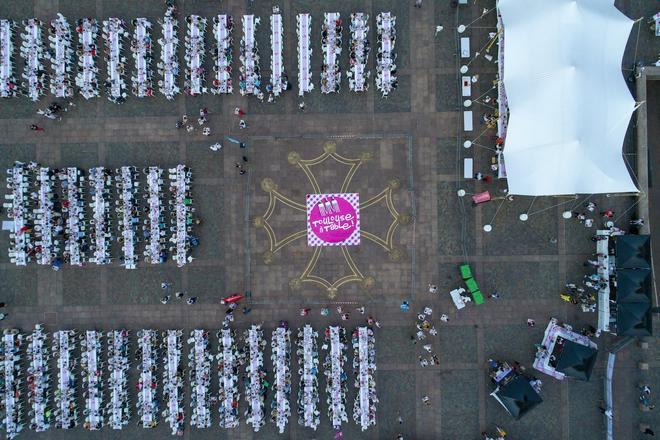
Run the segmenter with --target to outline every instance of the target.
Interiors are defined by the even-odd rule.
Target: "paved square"
[[[491,397],[485,362],[490,357],[518,361],[529,369],[546,320],[552,316],[581,328],[597,319],[560,300],[559,293],[567,281],[578,281],[589,271],[581,265],[594,251],[591,229],[561,216],[563,210],[582,211],[587,199],[617,213],[617,224],[627,226],[637,200],[628,196],[565,198],[505,198],[503,180],[488,183],[463,178],[463,157],[473,157],[476,171],[490,170],[493,131],[480,122],[494,109],[474,103],[475,132],[463,132],[456,25],[475,22],[466,32],[475,48],[485,48],[495,27],[495,14],[481,12],[494,6],[494,0],[481,1],[456,8],[448,0],[425,0],[421,9],[413,8],[413,0],[279,0],[176,0],[181,15],[234,15],[234,78],[237,82],[241,13],[255,13],[263,18],[257,37],[263,81],[270,77],[269,15],[276,4],[283,11],[284,63],[291,84],[297,84],[296,13],[309,12],[312,17],[312,70],[315,90],[304,97],[305,111],[300,111],[296,87],[271,104],[234,95],[177,96],[172,102],[159,95],[144,100],[131,96],[120,106],[103,97],[86,101],[77,96],[62,121],[39,120],[36,111],[53,101],[48,94],[36,105],[24,97],[0,100],[0,168],[34,160],[51,167],[174,166],[183,162],[193,170],[193,205],[202,223],[195,227],[201,242],[193,254],[195,260],[181,269],[171,262],[153,266],[140,262],[136,271],[126,271],[118,264],[54,270],[36,265],[14,267],[8,257],[9,233],[0,233],[0,300],[8,303],[3,328],[16,327],[28,333],[38,321],[52,330],[76,329],[205,328],[215,334],[226,312],[218,299],[232,293],[247,294],[248,315],[238,314],[234,326],[241,331],[253,322],[263,322],[266,336],[283,319],[293,328],[309,322],[318,330],[340,324],[351,330],[371,315],[383,325],[376,332],[378,410],[376,427],[362,433],[351,418],[355,390],[349,356],[348,422],[343,430],[345,439],[389,440],[401,433],[405,439],[477,440],[481,432],[502,425],[513,439],[600,439],[605,425],[599,408],[607,350],[617,339],[604,335],[597,341],[601,350],[591,383],[559,382],[543,376],[542,404],[519,421],[513,421]],[[363,94],[350,93],[345,76],[340,94],[322,95],[319,90],[322,13],[341,12],[346,47],[351,13],[361,11],[370,14],[369,40],[376,46],[375,16],[387,10],[396,16],[398,88],[385,100],[373,86]],[[73,23],[79,16],[124,18],[147,17],[153,24],[154,41],[162,36],[157,20],[164,14],[163,0],[20,0],[0,3],[0,18],[51,20],[59,11]],[[305,195],[315,193],[360,193],[360,246],[309,247],[307,243]],[[648,352],[631,346],[619,355],[615,375],[615,438],[636,439],[638,422],[658,422],[637,409],[635,383],[644,380],[658,386],[660,362],[654,343]],[[321,424],[317,433],[298,426],[295,410],[298,387],[297,360],[292,355],[292,414],[286,433],[279,435],[270,422],[256,435],[243,421],[236,431],[219,429],[215,407],[210,430],[185,427],[185,439],[333,439],[326,413],[324,379],[321,384]],[[485,295],[497,290],[501,297],[457,312],[447,293],[461,284],[457,266],[468,260]],[[422,343],[412,345],[415,315],[428,304],[439,336],[428,340],[441,365],[421,368]],[[170,438],[166,423],[149,432],[132,423],[122,432],[48,431],[47,438]],[[657,55],[657,42],[643,24],[634,26],[622,65],[626,70],[636,61],[651,62]],[[491,94],[497,66],[480,56],[470,64],[470,72],[480,76],[472,88],[473,97]],[[204,137],[199,126],[191,133],[174,128],[182,113],[195,118],[200,108],[208,107],[211,137]],[[616,5],[631,18],[647,17],[656,12],[653,2],[617,0]],[[163,280],[199,299],[194,307],[175,300],[161,305]],[[470,194],[489,189],[495,200],[476,207],[456,195],[459,188]],[[137,369],[130,369],[130,401],[136,402]],[[248,129],[239,130],[235,107],[245,110]],[[635,153],[632,133],[624,149],[631,163]],[[637,361],[650,358],[650,371],[636,371]],[[349,64],[349,50],[343,50],[339,63],[344,71]],[[186,382],[186,421],[190,420],[190,388]],[[345,322],[334,309],[341,304],[351,315]],[[43,438],[26,428],[18,439]],[[106,63],[99,57],[99,80],[105,80]],[[212,32],[206,32],[207,53],[214,47]],[[411,312],[399,311],[402,299],[411,302]],[[33,122],[45,128],[44,134],[28,130]],[[246,143],[246,149],[224,139],[225,135]],[[436,297],[427,291],[428,282],[439,286]],[[207,147],[221,141],[224,148],[216,153]],[[24,67],[16,50],[17,78]],[[538,327],[527,328],[526,318],[537,319]],[[212,57],[207,55],[204,67],[212,73]],[[113,243],[112,256],[118,259],[121,247]],[[318,313],[324,305],[332,311],[327,318]],[[302,307],[311,307],[309,316],[298,316]],[[521,212],[530,214],[527,223],[517,220]],[[476,142],[469,150],[462,147],[467,138]],[[213,377],[211,392],[217,394],[217,379]],[[449,322],[438,321],[441,313],[449,315]],[[443,25],[445,30],[434,36],[435,26]],[[490,234],[483,231],[485,223],[494,226]],[[421,402],[426,394],[431,398],[429,407]],[[364,317],[354,308],[365,305]],[[240,176],[236,164],[248,171]],[[131,56],[126,71],[134,69]],[[178,56],[183,64],[183,43]]]

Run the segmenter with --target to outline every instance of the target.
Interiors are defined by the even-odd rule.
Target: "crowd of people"
[[[49,408],[50,392],[49,380],[50,376],[49,366],[50,354],[47,348],[47,339],[48,335],[44,331],[41,325],[37,324],[33,332],[27,336],[28,346],[26,352],[29,362],[29,366],[27,371],[28,397],[28,403],[30,407],[29,414],[30,418],[29,423],[30,429],[38,432],[42,432],[50,428],[52,414]]]
[[[335,430],[340,430],[342,423],[348,421],[346,409],[347,374],[344,371],[344,366],[347,361],[346,350],[347,339],[345,329],[337,326],[329,326],[325,332],[325,341],[322,348],[327,351],[326,357],[324,363],[324,371],[326,378],[326,385],[328,412],[328,416]]]
[[[135,167],[123,166],[118,171],[116,178],[116,189],[118,201],[117,200],[115,210],[120,221],[118,222],[119,234],[117,239],[121,244],[123,256],[122,265],[129,269],[135,269],[137,262],[136,245],[138,241],[137,230],[140,210],[135,199],[137,194],[138,184],[138,172]]]
[[[352,338],[352,343],[354,351],[353,364],[353,368],[355,379],[355,386],[357,390],[357,394],[355,399],[353,415],[355,421],[363,432],[370,426],[376,424],[376,405],[379,401],[376,394],[376,387],[374,375],[376,370],[375,353],[375,338],[373,330],[369,327],[359,327],[353,331]]]
[[[127,426],[131,418],[128,383],[131,363],[138,373],[135,402],[139,427],[155,428],[161,419],[168,424],[172,435],[183,436],[186,416],[185,401],[186,377],[190,387],[190,424],[201,429],[212,426],[212,406],[217,404],[222,429],[239,427],[240,378],[242,369],[246,404],[246,422],[257,432],[266,424],[265,405],[267,392],[272,389],[270,420],[280,433],[284,432],[291,416],[290,401],[292,385],[291,358],[291,333],[285,320],[272,331],[271,345],[272,376],[263,363],[267,345],[261,325],[252,325],[245,332],[242,345],[229,325],[216,333],[217,351],[212,355],[209,331],[194,329],[184,342],[182,330],[167,330],[160,333],[152,329],[138,330],[133,363],[129,360],[129,332],[123,329],[106,332],[65,330],[54,332],[51,339],[39,323],[27,337],[27,349],[22,344],[24,336],[17,330],[5,330],[0,348],[3,367],[0,371],[0,407],[4,412],[2,423],[10,439],[22,429],[21,357],[24,349],[27,357],[27,399],[29,406],[29,429],[39,432],[55,427],[68,430],[78,425],[78,404],[84,405],[82,426],[89,430],[98,430],[105,426],[118,431]],[[376,422],[375,343],[373,330],[370,324],[352,331],[353,371],[357,393],[353,411],[354,420],[364,430]],[[318,378],[318,333],[308,324],[296,330],[299,384],[297,400],[299,425],[316,430],[320,422]],[[332,326],[325,330],[325,342],[321,348],[327,352],[324,367],[327,383],[328,414],[333,428],[339,431],[342,423],[347,421],[346,409],[347,375],[345,371],[347,341],[344,327]],[[219,385],[217,396],[211,394],[212,366],[215,358]],[[189,347],[187,367],[182,361],[182,347],[185,342]],[[56,364],[55,376],[51,381],[50,359]],[[78,395],[77,378],[82,382],[82,394]]]
[[[297,14],[296,18],[297,26],[296,30],[298,42],[297,48],[298,58],[298,94],[302,97],[306,93],[311,92],[314,88],[312,80],[311,61],[313,50],[311,47],[311,23],[312,19],[310,14],[306,13]]]
[[[0,97],[12,97],[18,95],[18,90],[14,73],[15,69],[12,58],[14,47],[13,39],[14,33],[14,23],[12,20],[2,19],[0,22]]]
[[[239,427],[239,419],[238,404],[240,399],[239,384],[239,368],[244,362],[243,352],[238,347],[235,332],[232,328],[225,327],[216,334],[218,341],[217,365],[219,382],[219,405],[220,427],[228,429]]]
[[[49,31],[49,38],[50,46],[46,58],[51,62],[50,91],[57,98],[68,98],[72,97],[74,92],[71,80],[71,74],[74,57],[74,51],[72,47],[70,26],[67,20],[61,13],[57,13],[57,17],[50,22]]]
[[[320,422],[318,378],[318,366],[319,362],[318,343],[318,332],[313,329],[311,325],[306,325],[298,330],[297,345],[298,347],[296,352],[299,359],[300,366],[298,373],[300,377],[300,381],[298,399],[298,420],[300,425],[306,427],[316,430]]]
[[[291,373],[290,369],[291,355],[290,331],[286,323],[282,323],[273,331],[271,343],[272,352],[271,357],[271,361],[274,368],[274,379],[273,384],[274,396],[271,406],[271,420],[276,426],[280,434],[283,434],[291,414],[289,399],[291,392]]]
[[[103,38],[105,42],[106,50],[104,51],[107,68],[107,78],[105,82],[105,91],[108,98],[111,102],[122,103],[127,98],[126,85],[124,78],[125,74],[125,65],[127,61],[123,54],[123,39],[129,36],[123,20],[118,18],[110,18],[103,21]]]
[[[94,430],[98,430],[102,428],[104,424],[104,409],[103,404],[104,384],[103,377],[104,363],[101,357],[101,342],[102,334],[94,330],[88,330],[80,337],[81,355],[82,379],[84,391],[85,408],[84,413],[85,420],[83,426],[85,429]]]
[[[5,329],[2,336],[2,342],[0,345],[0,358],[2,362],[0,373],[0,409],[3,409],[2,425],[5,430],[7,438],[12,439],[23,429],[22,418],[22,398],[21,400],[22,389],[21,368],[20,370],[21,351],[23,343],[23,337],[17,330]]]
[[[23,80],[21,83],[21,89],[25,95],[35,102],[45,93],[46,83],[46,71],[42,61],[44,56],[42,36],[42,22],[35,18],[23,20],[24,31],[21,35],[22,42],[21,44],[20,53],[25,62],[23,71],[21,76]]]
[[[382,12],[377,15],[376,23],[377,27],[378,53],[376,56],[376,86],[385,98],[397,87],[398,83],[396,72],[396,54],[394,54],[394,49],[396,41],[396,31],[395,29],[396,17],[389,12]]]
[[[179,72],[178,47],[179,46],[178,31],[178,21],[176,15],[176,8],[171,4],[167,9],[161,25],[162,29],[162,38],[158,39],[158,42],[161,47],[161,58],[157,65],[158,72],[162,78],[158,82],[159,88],[162,94],[169,100],[174,99],[174,96],[180,92],[180,88],[176,85]]]
[[[410,337],[412,341],[415,345],[419,341],[425,341],[428,336],[437,336],[438,332],[432,322],[431,317],[433,313],[433,309],[427,306],[417,315],[416,330],[416,334]],[[433,353],[433,345],[425,342],[422,346],[424,351],[424,355],[418,355],[418,360],[421,367],[431,366],[440,364],[438,356]],[[442,314],[439,319],[443,322],[447,322],[449,318],[446,314]],[[433,287],[438,288],[430,284],[429,287],[429,291]]]
[[[162,347],[165,353],[163,361],[163,394],[165,406],[162,414],[170,428],[171,434],[179,436],[183,435],[184,428],[185,412],[183,405],[184,397],[184,371],[181,365],[182,343],[182,330],[168,330],[162,334]]]
[[[205,74],[205,70],[203,66],[205,55],[205,45],[204,40],[206,29],[206,18],[195,15],[191,15],[186,18],[187,25],[187,33],[185,39],[185,59],[187,66],[185,75],[184,88],[185,93],[192,96],[196,96],[206,92]]]
[[[78,58],[78,67],[75,82],[79,90],[80,95],[87,99],[99,96],[98,83],[97,79],[98,69],[96,65],[96,60],[98,53],[96,44],[96,40],[98,32],[98,25],[96,19],[92,18],[84,18],[76,20],[76,31],[78,35],[78,43],[76,51]]]
[[[149,96],[153,96],[152,59],[152,42],[150,33],[152,25],[150,21],[145,18],[137,18],[132,21],[134,29],[133,38],[131,42],[131,50],[134,62],[135,68],[131,77],[132,83],[132,93],[137,97],[141,98]]]
[[[349,84],[349,90],[356,92],[368,91],[368,80],[371,74],[367,67],[367,64],[370,51],[370,43],[368,37],[369,28],[368,23],[369,19],[369,15],[364,13],[351,13],[351,23],[350,27],[351,35],[350,50],[349,54],[350,60],[350,69],[346,72]]]
[[[70,429],[75,428],[78,424],[78,412],[76,394],[76,381],[75,372],[77,363],[73,355],[76,348],[76,332],[72,330],[61,330],[53,333],[53,343],[52,348],[53,356],[57,358],[57,386],[54,395],[55,408],[53,412],[55,419],[55,427],[59,429]]]
[[[232,16],[221,14],[213,18],[214,24],[213,29],[216,41],[216,48],[213,55],[215,78],[212,83],[211,92],[215,94],[229,94],[233,93],[233,85],[231,77],[232,71],[233,51],[232,53],[233,39],[232,35],[234,25]]]
[[[110,391],[110,400],[106,405],[107,425],[114,430],[120,430],[129,423],[131,413],[129,405],[127,383],[129,364],[128,350],[129,348],[129,333],[126,329],[110,331],[106,334],[108,355],[108,363]]]
[[[72,44],[70,24],[59,12],[50,23],[49,48],[45,55],[41,33],[42,23],[34,18],[25,20],[20,53],[25,62],[21,85],[17,84],[12,56],[14,51],[13,37],[15,25],[12,20],[0,20],[0,97],[10,97],[22,94],[36,101],[42,96],[48,81],[52,93],[59,98],[73,97],[71,74],[75,71],[75,83],[80,94],[87,99],[99,96],[97,58],[99,50],[96,42],[99,27],[95,18],[83,18],[76,21],[77,44]],[[270,19],[271,35],[270,80],[262,92],[261,75],[259,65],[260,57],[255,37],[261,19],[253,15],[242,15],[243,35],[240,46],[240,91],[242,95],[253,95],[263,101],[268,93],[268,102],[273,102],[282,92],[291,88],[284,67],[284,44],[283,20],[278,7],[274,7]],[[102,22],[103,50],[107,68],[103,91],[110,101],[121,104],[127,97],[125,75],[127,59],[123,53],[123,41],[130,36],[123,19],[110,18]],[[156,67],[160,77],[157,83],[160,91],[169,100],[181,91],[177,85],[179,73],[178,47],[179,43],[177,9],[172,2],[167,2],[167,9],[160,23],[163,36],[157,40],[162,50]],[[204,67],[206,18],[190,14],[186,17],[185,56],[186,65],[184,91],[192,97],[207,92]],[[153,95],[151,22],[142,17],[131,20],[133,31],[130,44],[135,69],[131,74],[132,94],[141,98]],[[339,62],[342,48],[342,22],[339,13],[325,13],[322,28],[323,63],[321,73],[321,89],[323,93],[339,92],[341,87],[341,70]],[[233,21],[231,16],[223,14],[214,17],[214,77],[210,91],[216,94],[232,94],[232,41]],[[370,48],[368,36],[368,13],[351,13],[351,49],[347,74],[352,91],[367,91],[370,72],[367,67]],[[388,11],[377,15],[379,46],[376,83],[384,97],[396,87],[396,67],[394,63],[395,19]],[[297,14],[298,84],[300,97],[313,90],[311,66],[311,14]],[[41,62],[44,57],[50,61],[51,71],[49,76]],[[74,58],[78,65],[74,68]]]
[[[243,37],[240,42],[240,56],[239,58],[241,62],[239,80],[240,91],[241,95],[253,95],[263,99],[263,93],[260,89],[261,85],[261,77],[259,65],[260,58],[255,36],[257,28],[260,22],[260,18],[253,15],[244,15],[242,19],[243,33]]]
[[[153,428],[157,426],[158,408],[157,385],[157,363],[158,353],[157,332],[151,328],[137,331],[138,345],[135,355],[136,360],[139,364],[139,379],[137,385],[138,397],[136,402],[137,412],[140,419],[139,424],[144,428]]]
[[[288,88],[288,82],[284,67],[283,51],[284,41],[282,18],[281,14],[277,13],[270,16],[271,30],[271,34],[270,39],[272,52],[271,53],[271,79],[270,84],[266,87],[269,94],[269,102],[272,102],[273,96],[277,97]]]
[[[149,167],[142,170],[147,180],[145,199],[148,206],[141,206],[136,199],[139,188],[139,172],[136,167],[126,166],[113,170],[102,167],[91,168],[87,177],[84,170],[73,167],[54,169],[42,167],[36,162],[25,163],[17,162],[8,171],[7,187],[12,193],[6,195],[3,205],[14,225],[10,235],[11,245],[9,251],[11,262],[17,265],[25,265],[31,261],[59,269],[63,262],[80,267],[87,262],[100,265],[112,263],[111,244],[115,240],[121,244],[122,255],[118,259],[129,270],[137,267],[137,246],[144,238],[146,242],[144,253],[145,261],[153,264],[166,262],[170,253],[179,267],[193,260],[191,249],[199,244],[198,238],[192,234],[193,225],[198,223],[191,193],[192,172],[182,164],[168,170],[171,196],[164,208],[163,170],[157,167]],[[86,177],[88,182],[91,201],[87,210],[85,188]],[[138,233],[141,215],[147,216],[143,222],[143,236]],[[116,216],[118,235],[114,233],[113,212]],[[112,185],[116,187],[116,201],[112,202]],[[171,227],[166,224],[166,210],[171,219]],[[60,242],[63,242],[63,251],[60,255]]]
[[[191,331],[188,343],[191,348],[188,356],[189,362],[190,385],[192,390],[191,397],[191,404],[192,412],[190,425],[199,428],[206,428],[211,426],[210,397],[211,369],[211,364],[213,357],[209,350],[209,335],[208,331],[200,329],[196,329]]]
[[[340,91],[341,87],[341,70],[339,60],[342,49],[342,23],[339,13],[324,13],[324,21],[322,25],[322,40],[323,64],[321,74],[321,92],[326,94]]]
[[[89,222],[91,227],[90,236],[90,250],[93,256],[88,261],[98,264],[108,264],[110,261],[110,240],[114,239],[110,231],[111,225],[109,221],[109,204],[111,185],[111,171],[103,167],[95,167],[90,169],[89,174],[90,195],[92,196],[92,216]]]
[[[246,374],[244,378],[246,401],[247,399],[247,409],[245,413],[247,424],[252,426],[256,433],[265,425],[264,408],[264,404],[269,384],[266,379],[267,371],[264,367],[263,353],[266,346],[266,342],[263,336],[263,331],[260,325],[252,325],[245,333],[246,349],[245,347],[246,359]]]

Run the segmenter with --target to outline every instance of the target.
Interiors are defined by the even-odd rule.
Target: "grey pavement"
[[[372,315],[383,324],[376,332],[378,409],[376,427],[361,433],[350,416],[355,392],[351,385],[345,439],[384,439],[452,440],[479,439],[481,432],[502,425],[511,439],[586,440],[603,438],[605,423],[600,412],[607,349],[618,339],[604,335],[597,341],[601,350],[591,382],[559,382],[543,375],[543,404],[519,421],[513,421],[491,397],[485,362],[490,357],[518,361],[530,369],[535,343],[541,340],[545,323],[552,316],[580,328],[597,319],[560,300],[559,294],[566,281],[579,281],[586,272],[582,263],[593,254],[592,230],[560,215],[565,208],[580,211],[587,198],[504,198],[505,182],[482,183],[463,179],[462,159],[473,156],[476,171],[488,171],[493,151],[475,146],[466,151],[461,144],[485,130],[478,143],[491,147],[494,133],[478,122],[494,109],[475,104],[475,133],[463,133],[459,85],[456,25],[475,21],[467,31],[474,49],[485,46],[496,22],[493,12],[477,20],[495,1],[478,0],[456,10],[446,0],[424,1],[421,9],[413,8],[413,0],[336,0],[324,3],[310,0],[252,1],[178,0],[180,13],[208,16],[229,11],[235,17],[234,54],[238,62],[241,13],[262,15],[259,43],[263,81],[270,77],[267,15],[276,3],[283,10],[285,31],[285,66],[292,84],[296,84],[295,13],[311,12],[315,90],[304,98],[307,110],[299,112],[296,87],[271,105],[235,95],[138,99],[131,96],[120,106],[103,97],[88,101],[76,96],[75,105],[60,122],[37,119],[36,111],[52,101],[49,94],[37,105],[22,97],[0,101],[0,170],[17,161],[35,160],[50,167],[134,166],[187,164],[194,172],[193,202],[203,223],[196,228],[201,241],[192,263],[181,269],[170,263],[127,271],[118,265],[63,269],[58,272],[34,264],[20,269],[11,264],[6,252],[0,252],[0,300],[8,304],[3,328],[16,327],[27,332],[40,321],[49,329],[180,328],[219,329],[225,309],[218,300],[229,293],[250,291],[251,315],[238,314],[235,325],[239,330],[254,322],[263,322],[267,334],[284,319],[294,328],[308,322],[318,329],[342,323],[350,330]],[[343,158],[365,158],[348,185],[364,201],[392,185],[392,207],[382,201],[362,211],[364,229],[382,239],[395,220],[392,209],[402,216],[387,245],[368,240],[347,251],[363,280],[343,284],[332,297],[317,282],[298,282],[313,254],[303,237],[268,255],[270,243],[265,228],[257,227],[268,206],[267,178],[287,200],[302,203],[312,187],[302,169],[289,161],[294,151],[305,161],[320,156],[330,143]],[[344,76],[340,95],[320,95],[318,83],[321,62],[320,21],[329,10],[342,12],[346,43],[350,12],[368,11],[375,54],[375,14],[387,10],[396,15],[399,88],[385,101],[373,86],[365,94],[351,94]],[[642,380],[660,386],[660,359],[654,339],[649,352],[632,345],[618,356],[615,378],[615,439],[638,439],[638,423],[657,423],[657,417],[639,412],[635,385]],[[162,0],[24,0],[0,3],[0,17],[51,19],[59,10],[73,22],[79,17],[148,17],[154,24],[154,41],[160,34],[156,21],[165,11]],[[323,402],[321,425],[317,432],[300,428],[296,418],[297,375],[293,375],[292,416],[286,434],[278,435],[271,423],[256,435],[243,421],[237,431],[222,431],[213,417],[213,428],[201,430],[186,426],[184,438],[269,439],[333,439]],[[458,265],[469,260],[484,294],[498,290],[502,298],[456,312],[447,293],[460,285]],[[416,312],[431,305],[440,334],[430,342],[440,359],[440,366],[422,368],[417,360],[423,349],[410,343]],[[18,438],[168,438],[166,423],[149,432],[132,424],[122,432],[54,431],[39,435],[25,430]],[[622,66],[628,70],[635,60],[653,61],[659,47],[645,24],[634,25]],[[305,214],[279,201],[269,221],[278,240],[305,228]],[[311,274],[331,283],[352,271],[340,249],[324,249]],[[589,196],[602,209],[613,209],[622,228],[635,216],[634,196]],[[310,168],[323,191],[336,191],[348,167],[329,160]],[[174,124],[182,114],[196,115],[201,107],[208,107],[212,137],[176,130]],[[479,57],[470,66],[480,76],[471,93],[477,97],[490,90],[497,66]],[[197,305],[160,304],[162,280],[199,298]],[[653,2],[622,0],[615,4],[632,18],[653,15]],[[490,189],[496,200],[476,207],[455,195],[460,187],[471,193]],[[247,151],[229,143],[218,153],[207,147],[228,134],[248,143]],[[318,313],[323,305],[333,308],[342,303],[352,314],[344,323],[335,311],[327,319]],[[240,131],[233,110],[238,105],[247,112],[248,129]],[[248,154],[248,175],[238,175],[233,164]],[[623,154],[636,155],[631,129]],[[401,312],[398,306],[404,298],[413,304],[410,313]],[[427,283],[437,283],[440,293],[436,297],[427,292]],[[29,131],[31,122],[46,127],[44,134]],[[0,233],[0,249],[8,248],[9,235]],[[639,372],[637,362],[647,359],[651,370]],[[349,64],[346,44],[341,59],[342,70]],[[312,307],[309,317],[299,317],[299,308]],[[527,328],[526,318],[535,318],[538,327]],[[442,24],[446,30],[434,37],[435,25]],[[530,213],[529,222],[517,220],[522,212]],[[450,321],[442,324],[436,317],[448,313]],[[352,309],[365,304],[365,317]],[[432,398],[430,407],[421,402],[424,394]],[[491,233],[482,231],[486,223],[494,225]],[[106,64],[99,59],[101,81]],[[209,31],[207,49],[214,45]],[[138,379],[134,368],[130,384]]]

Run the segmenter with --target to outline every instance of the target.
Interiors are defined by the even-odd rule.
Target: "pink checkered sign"
[[[307,194],[306,198],[307,214],[307,230],[308,246],[352,246],[360,244],[359,193],[341,193],[339,194]]]

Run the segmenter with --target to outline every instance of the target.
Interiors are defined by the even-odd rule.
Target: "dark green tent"
[[[650,261],[650,235],[622,235],[616,237],[615,247],[616,255],[616,265],[617,269],[644,269],[648,270],[651,268]]]
[[[584,381],[588,381],[590,377],[597,358],[598,350],[592,347],[583,345],[569,340],[565,340],[563,349],[557,361],[556,370],[570,377]]]
[[[498,387],[492,394],[516,420],[523,416],[526,413],[537,405],[543,401],[540,396],[530,384],[530,378],[524,375],[520,374],[510,380],[505,384]]]
[[[616,298],[618,304],[624,303],[641,302],[645,303],[650,302],[650,292],[652,292],[652,272],[647,270],[623,269],[617,269],[616,274],[617,283],[616,290]]]
[[[645,303],[641,302],[636,302],[617,304],[617,314],[616,318],[617,334],[627,336],[650,336],[652,333],[651,301]]]

